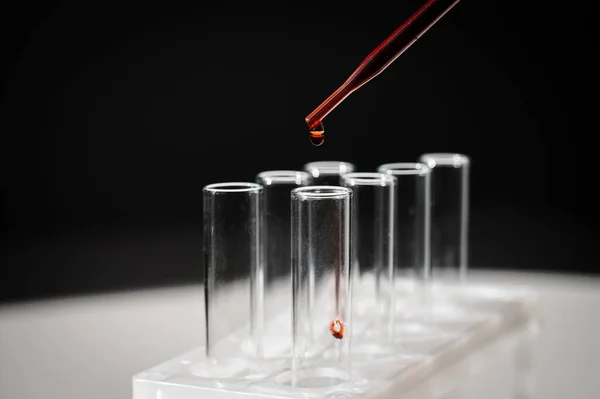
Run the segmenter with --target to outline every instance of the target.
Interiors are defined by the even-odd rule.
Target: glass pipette
[[[324,139],[324,131],[322,120],[349,95],[379,74],[386,68],[453,7],[461,0],[427,0],[425,4],[374,50],[364,60],[350,77],[328,98],[309,115],[305,118],[310,130],[311,142],[316,145],[322,144]]]

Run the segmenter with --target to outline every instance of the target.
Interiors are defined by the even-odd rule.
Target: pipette
[[[305,119],[309,128],[311,142],[315,145],[321,145],[324,140],[324,129],[322,121],[326,116],[350,94],[378,75],[406,50],[453,7],[461,0],[428,0],[425,4],[374,50],[365,59],[348,79],[329,97],[310,114]]]

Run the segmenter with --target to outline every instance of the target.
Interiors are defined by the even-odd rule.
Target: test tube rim
[[[222,182],[220,183],[214,183],[207,185],[203,188],[203,191],[213,193],[256,193],[261,191],[263,187],[260,183],[242,182]]]
[[[296,198],[302,200],[310,200],[333,199],[343,199],[352,197],[352,190],[346,187],[338,186],[332,186],[325,185],[321,186],[309,186],[299,187],[292,190],[291,193],[292,198]]]
[[[264,185],[270,186],[274,183],[294,183],[299,185],[308,183],[312,177],[312,175],[306,171],[292,170],[270,170],[261,172],[257,175],[257,179],[264,180]]]
[[[466,155],[460,153],[446,152],[441,152],[439,153],[427,153],[423,154],[418,158],[421,162],[426,164],[431,169],[437,166],[452,166],[458,168],[463,166],[467,166],[470,162],[470,158]]]
[[[322,175],[326,176],[343,174],[347,173],[351,173],[355,171],[355,165],[349,162],[341,161],[314,161],[305,164],[303,168],[306,171],[310,172],[311,175],[316,178]],[[343,170],[342,166],[347,167]],[[317,173],[313,172],[316,170]]]
[[[341,178],[348,184],[352,186],[358,185],[373,186],[384,186],[393,185],[395,180],[393,176],[389,174],[385,173],[377,172],[353,172],[342,175]]]
[[[399,162],[395,163],[388,163],[380,165],[377,170],[381,173],[383,173],[394,176],[403,175],[420,175],[422,176],[430,173],[430,168],[426,163],[420,162]]]

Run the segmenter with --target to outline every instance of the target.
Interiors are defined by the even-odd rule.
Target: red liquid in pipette
[[[349,95],[379,74],[407,49],[423,34],[461,0],[427,0],[425,4],[384,41],[364,60],[346,82],[318,107],[305,119],[310,130],[309,136],[311,141],[314,145],[322,145],[324,140],[324,132],[322,121],[331,111]]]

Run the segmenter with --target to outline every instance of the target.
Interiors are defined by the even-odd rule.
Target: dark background
[[[140,3],[48,2],[44,7],[26,3],[3,8],[1,14],[4,63],[0,127],[2,210],[0,270],[0,301],[202,281],[202,186],[218,181],[252,181],[260,170],[298,168],[313,160],[341,160],[355,163],[362,172],[387,162],[413,161],[423,152],[462,152],[472,157],[470,260],[472,267],[588,273],[600,272],[594,249],[598,242],[594,137],[598,129],[593,116],[596,46],[592,43],[591,10],[565,10],[562,3],[463,0],[381,75],[352,95],[326,118],[326,143],[319,149],[309,144],[304,118],[346,79],[368,54],[424,1],[401,0],[396,2],[293,2],[185,5],[174,2]]]

